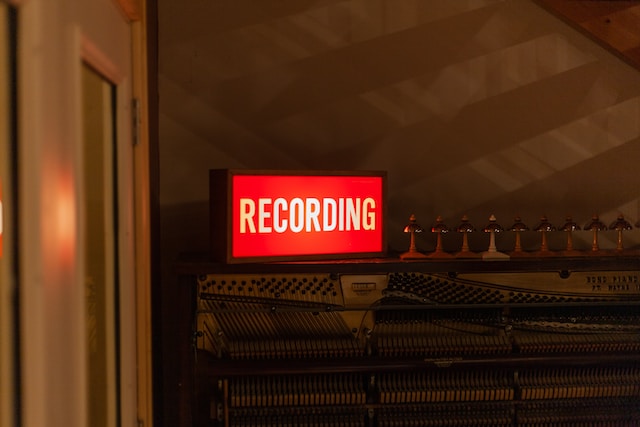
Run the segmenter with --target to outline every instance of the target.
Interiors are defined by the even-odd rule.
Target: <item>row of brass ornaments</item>
[[[551,224],[546,216],[541,216],[539,224],[532,230],[541,233],[541,241],[539,249],[534,252],[526,252],[522,249],[521,240],[521,233],[530,230],[528,226],[524,224],[519,216],[515,217],[513,225],[507,230],[515,233],[515,242],[513,250],[509,254],[498,251],[496,245],[496,234],[505,231],[493,214],[489,218],[489,222],[482,231],[489,234],[489,244],[487,250],[483,252],[474,252],[469,249],[468,234],[477,231],[471,224],[467,215],[462,216],[460,224],[453,231],[463,234],[462,245],[459,251],[453,254],[443,251],[442,236],[452,230],[445,225],[441,216],[437,217],[435,223],[431,228],[431,232],[436,234],[436,246],[434,251],[428,255],[419,251],[416,246],[415,234],[425,231],[416,221],[416,217],[413,213],[409,218],[409,222],[403,230],[410,235],[410,245],[408,251],[400,255],[400,259],[434,259],[459,258],[479,258],[491,260],[509,259],[513,257],[526,256],[550,256],[554,255],[569,256],[579,256],[586,253],[573,248],[573,232],[581,230],[580,226],[573,220],[571,216],[567,216],[563,225],[557,228]],[[624,250],[623,239],[623,232],[633,228],[621,213],[613,223],[608,227],[600,220],[598,215],[594,214],[589,222],[584,226],[584,230],[592,232],[592,241],[590,254],[597,255],[601,253],[598,241],[598,233],[608,229],[617,231],[617,241],[616,252],[620,253]],[[561,231],[566,233],[566,244],[564,250],[559,253],[550,251],[548,244],[548,232]],[[635,225],[640,228],[640,221]]]

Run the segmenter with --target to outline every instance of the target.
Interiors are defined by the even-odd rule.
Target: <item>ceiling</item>
[[[612,221],[621,212],[635,224],[640,218],[640,174],[636,173],[640,149],[640,31],[637,26],[639,1],[522,0],[159,0],[159,30],[160,160],[163,233],[173,236],[175,249],[207,248],[208,169],[381,170],[388,171],[388,218],[390,247],[403,250],[407,238],[400,232],[412,212],[424,226],[440,215],[453,227],[464,213],[480,228],[492,213],[507,227],[516,213],[532,227],[543,214],[558,225],[568,213],[583,224],[597,211],[604,221]],[[640,227],[625,237],[630,245],[640,245]],[[535,233],[528,233],[531,246],[538,244]],[[609,233],[607,245],[615,246],[615,234]],[[430,236],[424,236],[423,248],[434,243]],[[578,236],[588,247],[589,233]],[[480,246],[484,245],[482,233],[475,233]]]

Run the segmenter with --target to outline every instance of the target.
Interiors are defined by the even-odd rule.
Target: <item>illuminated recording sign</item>
[[[257,261],[347,258],[383,255],[386,243],[384,225],[386,173],[379,172],[275,172],[212,170],[210,174],[211,229],[212,249],[216,260],[228,262],[253,262]]]

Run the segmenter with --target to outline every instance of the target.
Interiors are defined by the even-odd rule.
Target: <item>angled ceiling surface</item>
[[[583,223],[596,211],[608,222],[621,212],[634,221],[640,219],[638,159],[640,155],[640,72],[630,64],[637,62],[638,32],[632,31],[639,1],[457,0],[159,0],[161,171],[161,200],[166,209],[192,209],[194,221],[185,221],[178,212],[172,220],[198,240],[207,235],[198,231],[207,227],[208,173],[209,168],[386,170],[389,175],[389,228],[401,230],[412,212],[427,226],[439,214],[452,226],[467,212],[480,228],[492,212],[507,226],[517,213],[532,226],[543,213],[560,223],[568,213]],[[405,244],[405,235],[389,235],[394,248]]]

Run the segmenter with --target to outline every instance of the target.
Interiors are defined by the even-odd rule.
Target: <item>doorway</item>
[[[84,267],[86,295],[88,376],[88,410],[90,424],[95,427],[112,427],[120,425],[119,391],[120,385],[120,374],[118,358],[120,344],[119,325],[118,222],[117,154],[116,91],[112,83],[86,64],[82,66],[83,147],[84,215]]]

